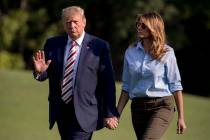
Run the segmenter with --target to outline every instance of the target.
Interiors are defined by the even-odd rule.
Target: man
[[[110,129],[116,128],[118,124],[118,113],[115,104],[115,83],[113,73],[112,65],[109,52],[109,46],[107,42],[94,36],[85,33],[86,19],[82,8],[75,6],[64,8],[62,12],[62,17],[64,28],[67,33],[67,35],[49,38],[46,42],[44,47],[44,51],[39,51],[35,53],[33,62],[35,67],[34,76],[39,81],[43,81],[49,78],[49,95],[50,129],[52,128],[55,122],[57,122],[59,132],[62,140],[90,140],[94,130],[99,130],[105,126]]]

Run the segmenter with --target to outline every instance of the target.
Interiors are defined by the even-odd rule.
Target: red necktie
[[[74,66],[76,58],[77,49],[76,48],[76,43],[77,42],[73,41],[71,43],[71,48],[68,56],[67,59],[65,66],[64,75],[62,86],[62,92],[61,97],[63,101],[67,104],[72,99],[73,89],[73,76]]]

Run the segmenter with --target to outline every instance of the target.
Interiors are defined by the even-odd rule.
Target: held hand
[[[44,51],[39,51],[41,50],[37,51],[33,57],[33,62],[35,70],[35,72],[40,73],[44,72],[45,71],[46,71],[49,66],[49,65],[51,62],[51,60],[48,60],[46,63],[45,58],[45,56]]]
[[[110,118],[105,118],[104,121],[105,125],[108,129],[112,129],[112,130],[116,128],[117,128],[117,127],[119,123],[118,118],[116,117],[112,117]]]
[[[184,119],[178,119],[177,124],[177,134],[184,134],[184,133],[186,130],[186,125]]]

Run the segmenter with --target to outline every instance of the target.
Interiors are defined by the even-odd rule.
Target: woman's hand
[[[184,134],[184,133],[186,129],[186,125],[184,119],[178,119],[177,124],[177,134]]]

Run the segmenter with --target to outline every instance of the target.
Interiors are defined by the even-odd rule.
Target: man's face
[[[83,31],[84,31],[85,25],[86,24],[84,20],[80,14],[74,13],[68,13],[70,14],[65,14],[68,16],[64,17],[64,27],[69,36],[74,40],[78,39],[81,36]]]

